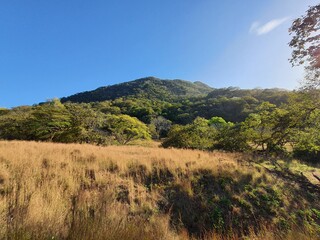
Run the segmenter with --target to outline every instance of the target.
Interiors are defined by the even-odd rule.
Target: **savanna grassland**
[[[102,147],[85,144],[68,144],[13,141],[0,141],[0,239],[169,239],[320,239],[320,189],[319,182],[314,176],[320,173],[318,166],[305,165],[295,161],[288,162],[284,159],[273,158],[256,154],[214,152],[206,152],[198,150],[166,149],[157,147],[123,146],[112,146]]]

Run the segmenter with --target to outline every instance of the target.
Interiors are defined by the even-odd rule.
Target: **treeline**
[[[297,157],[312,161],[320,161],[320,137],[318,133],[320,129],[318,95],[309,93],[265,90],[243,90],[228,88],[221,92],[213,91],[207,96],[183,98],[170,102],[165,101],[154,98],[134,97],[124,97],[101,102],[81,103],[61,102],[57,99],[33,106],[23,106],[10,109],[0,109],[0,138],[8,140],[33,140],[42,141],[87,143],[104,145],[115,144],[127,144],[136,139],[163,139],[163,147],[187,148],[208,150],[219,149],[230,151],[265,151],[277,153],[292,153]]]
[[[91,103],[102,104],[107,111],[119,112],[133,116],[148,124],[156,116],[160,115],[177,124],[186,124],[190,123],[197,117],[202,117],[208,119],[214,116],[218,116],[222,117],[228,121],[237,122],[243,121],[250,113],[254,112],[256,107],[263,102],[267,101],[278,106],[287,101],[290,94],[289,91],[278,89],[241,89],[233,87],[214,89],[200,82],[191,82],[180,80],[163,80],[152,77],[148,77],[129,82],[99,88],[95,90],[80,93],[61,99],[62,103],[70,102],[77,103]]]
[[[200,149],[205,149],[209,150],[216,149],[221,149],[231,151],[266,151],[272,153],[292,154],[301,159],[311,161],[320,161],[320,114],[319,101],[316,99],[318,94],[296,93],[290,96],[287,103],[283,104],[278,107],[270,102],[264,102],[256,107],[255,112],[250,114],[244,121],[236,123],[226,122],[222,117],[214,117],[208,120],[203,118],[198,117],[191,123],[184,126],[178,125],[172,127],[168,134],[168,138],[161,144],[165,147],[170,147]]]
[[[100,144],[104,145],[109,144],[126,144],[135,139],[149,139],[150,135],[148,127],[136,118],[127,115],[119,114],[104,113],[95,109],[89,104],[63,104],[57,99],[56,99],[40,105],[29,107],[18,107],[11,110],[2,110],[0,113],[0,138],[10,140],[16,139],[21,140],[34,140],[60,142],[68,143],[72,142]]]

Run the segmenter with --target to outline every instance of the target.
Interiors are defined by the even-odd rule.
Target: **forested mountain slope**
[[[136,96],[152,98],[169,101],[174,99],[178,97],[192,97],[204,95],[209,93],[214,89],[200,82],[192,82],[181,80],[163,80],[153,77],[147,77],[127,82],[104,87],[97,88],[96,90],[79,93],[61,99],[62,102],[70,101],[73,102],[93,102],[109,100],[113,100],[120,97]]]
[[[276,88],[270,89],[241,89],[236,87],[218,88],[213,88],[201,82],[192,82],[181,80],[162,80],[158,78],[151,77],[147,77],[131,81],[105,87],[98,88],[95,90],[78,93],[68,97],[61,98],[62,103],[68,102],[77,103],[101,103],[108,106],[108,112],[112,108],[113,113],[118,107],[122,113],[137,117],[144,122],[149,122],[152,117],[156,115],[161,115],[169,119],[175,123],[184,124],[189,123],[198,116],[206,118],[210,118],[213,116],[220,116],[229,121],[237,122],[242,121],[262,102],[267,101],[278,106],[285,102],[286,103],[291,91]]]

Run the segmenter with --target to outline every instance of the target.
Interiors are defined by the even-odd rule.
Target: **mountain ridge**
[[[146,77],[126,82],[105,86],[100,87],[94,90],[81,92],[65,97],[61,98],[61,102],[65,102],[69,101],[74,102],[98,102],[108,100],[113,100],[117,98],[123,97],[136,96],[144,96],[150,98],[155,98],[159,99],[164,100],[172,99],[178,97],[193,97],[205,95],[209,94],[214,89],[206,84],[199,81],[193,82],[188,81],[179,79],[167,80],[169,79],[161,79],[154,77]]]

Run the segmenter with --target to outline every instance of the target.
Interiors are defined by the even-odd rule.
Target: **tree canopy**
[[[308,9],[305,15],[300,17],[293,21],[291,28],[288,30],[293,37],[289,44],[289,46],[293,48],[292,55],[290,62],[294,65],[300,65],[304,64],[307,72],[306,77],[304,88],[308,89],[319,88],[320,86],[320,4],[312,6]]]

